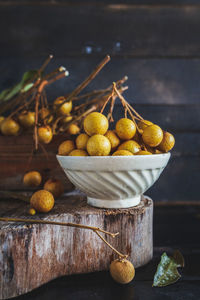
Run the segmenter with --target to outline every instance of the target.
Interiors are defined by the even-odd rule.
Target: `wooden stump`
[[[15,223],[0,223],[0,299],[4,299],[17,296],[32,290],[51,280],[60,276],[71,274],[85,273],[103,270],[107,270],[111,261],[116,257],[115,253],[91,230],[51,225]],[[87,205],[85,196],[75,192],[65,196],[56,202],[55,208],[47,215],[39,214],[32,218],[84,224],[98,227],[111,232],[120,232],[119,236],[113,238],[106,235],[106,239],[117,249],[124,254],[129,254],[129,259],[137,267],[144,265],[152,258],[153,250],[152,235],[153,204],[151,199],[143,198],[141,202],[137,207],[126,209],[116,209],[110,210],[94,208]],[[28,206],[20,201],[16,201],[8,200],[0,200],[0,216],[9,217],[27,217]]]

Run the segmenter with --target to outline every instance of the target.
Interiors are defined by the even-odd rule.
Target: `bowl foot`
[[[136,206],[140,203],[141,199],[141,195],[131,198],[121,199],[114,200],[110,199],[109,200],[93,198],[89,197],[87,197],[87,203],[92,206],[102,208],[127,208]]]

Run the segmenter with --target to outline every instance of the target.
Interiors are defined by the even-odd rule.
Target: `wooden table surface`
[[[181,300],[200,299],[200,210],[200,206],[156,206],[154,210],[154,258],[149,264],[136,270],[136,275],[133,282],[125,286],[119,285],[113,281],[108,272],[101,272],[84,275],[76,275],[59,278],[35,290],[30,293],[13,299],[24,300],[52,300],[56,299],[79,300],[109,300],[113,299],[134,300],[161,300],[172,299]],[[185,257],[185,267],[182,271],[182,277],[176,284],[163,288],[152,288],[152,280],[161,254],[165,251],[169,254],[175,249],[179,249]]]

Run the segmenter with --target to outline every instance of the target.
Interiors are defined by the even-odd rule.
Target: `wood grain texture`
[[[149,103],[154,104],[199,104],[200,87],[198,83],[200,76],[200,59],[138,59],[123,57],[124,58],[111,56],[111,60],[94,80],[89,85],[84,91],[89,91],[96,89],[105,88],[115,81],[126,75],[129,77],[127,84],[129,87],[125,94],[128,101],[132,103],[145,104]],[[89,55],[86,57],[58,57],[56,52],[53,47],[40,57],[28,57],[11,56],[6,58],[1,55],[1,47],[0,50],[0,91],[17,83],[25,71],[33,69],[39,68],[49,53],[53,52],[55,57],[50,64],[47,71],[51,71],[61,65],[65,66],[70,73],[69,77],[58,81],[47,88],[48,98],[52,100],[59,96],[70,92],[87,77],[103,57],[92,57]],[[39,49],[35,51],[39,55]]]
[[[199,35],[200,19],[200,6],[182,6],[178,7],[168,6],[164,7],[160,6],[103,5],[97,6],[92,6],[88,3],[87,5],[56,5],[52,6],[30,5],[22,7],[17,5],[8,6],[1,6],[0,15],[0,34],[1,38],[0,42],[1,56],[11,56],[15,55],[20,56],[33,56],[37,53],[48,53],[53,50],[58,56],[89,54],[104,55],[108,53],[112,55],[128,55],[138,57],[148,56],[153,57],[158,56],[162,57],[169,56],[173,57],[182,56],[194,56],[199,57],[200,49]]]
[[[18,5],[22,6],[29,5],[46,5],[44,6],[51,5],[53,6],[58,5],[77,5],[84,5],[82,4],[89,5],[87,4],[98,6],[98,5],[113,4],[113,5],[117,4],[121,5],[122,8],[124,4],[133,5],[143,5],[147,6],[151,5],[164,6],[174,6],[172,7],[179,5],[183,6],[188,5],[197,5],[199,4],[199,0],[122,0],[87,0],[83,2],[84,1],[78,0],[1,0],[0,5],[5,6]]]
[[[194,300],[199,299],[200,291],[200,275],[199,271],[200,259],[200,239],[196,238],[200,235],[199,216],[199,207],[190,206],[174,207],[159,207],[154,206],[154,256],[150,263],[136,270],[136,275],[133,281],[127,285],[119,285],[114,282],[107,271],[71,276],[67,276],[56,279],[25,295],[15,298],[17,300],[53,300],[57,299],[62,300],[109,300],[113,299],[118,300],[136,300],[140,299],[145,300],[159,300],[163,299],[172,300],[176,299],[183,300]],[[185,266],[181,271],[182,279],[175,284],[169,286],[161,289],[157,288],[152,288],[152,283],[154,275],[162,253],[166,251],[170,256],[175,249],[179,249],[185,258]]]
[[[58,226],[46,225],[31,225],[11,223],[10,224],[0,223],[0,299],[5,299],[25,293],[55,278],[65,275],[81,273],[86,273],[108,269],[110,263],[115,257],[111,249],[96,236],[93,231]],[[119,237],[114,238],[108,238],[108,241],[121,252],[129,254],[129,259],[132,261],[136,268],[147,263],[152,257],[152,227],[153,205],[151,200],[143,199],[139,205],[135,208],[110,210],[100,209],[89,207],[86,203],[85,197],[76,194],[69,195],[56,202],[55,208],[46,216],[41,214],[37,218],[67,222],[71,222],[100,227],[111,232],[120,232]],[[27,207],[20,202],[8,200],[6,201],[0,199],[0,216],[26,217]]]

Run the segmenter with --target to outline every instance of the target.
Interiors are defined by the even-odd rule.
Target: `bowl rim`
[[[123,159],[125,158],[134,159],[136,160],[141,158],[141,157],[149,159],[155,159],[152,157],[159,157],[159,158],[171,156],[171,152],[167,152],[167,153],[156,154],[148,155],[119,155],[111,156],[113,155],[101,156],[76,156],[62,155],[56,154],[56,157],[59,158],[69,158],[73,160],[90,160],[95,159],[101,160],[110,159],[115,160],[117,157],[117,159],[121,158]]]
[[[112,170],[110,171],[126,170],[147,169],[164,168],[167,164],[172,153],[168,152],[168,153],[157,154],[153,155],[144,155],[122,156],[70,156],[56,155],[57,159],[64,170],[70,170],[95,171],[93,170],[101,171]]]

